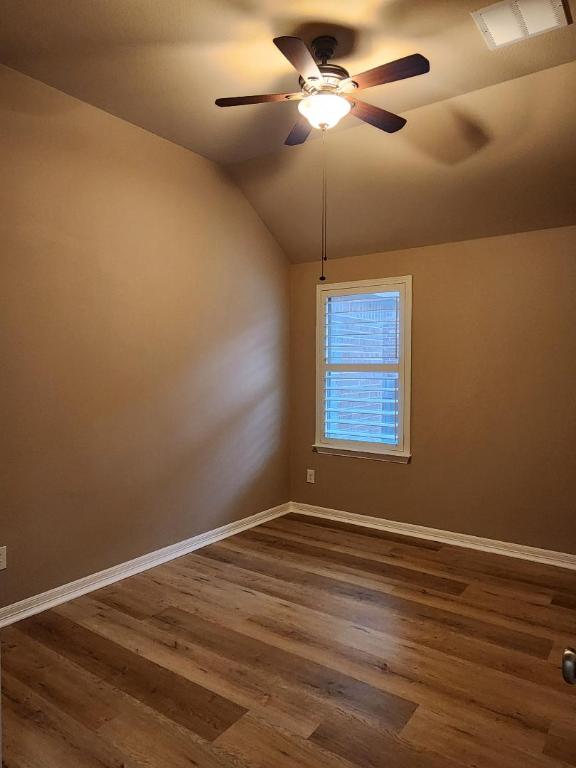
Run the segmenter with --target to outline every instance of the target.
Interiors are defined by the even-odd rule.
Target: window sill
[[[411,454],[401,453],[402,452],[389,453],[368,451],[364,451],[357,449],[350,449],[316,444],[312,446],[312,451],[321,454],[329,454],[339,456],[372,460],[394,463],[407,464],[411,462]]]

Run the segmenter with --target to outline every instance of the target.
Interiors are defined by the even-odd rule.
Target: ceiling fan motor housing
[[[323,76],[322,82],[316,82],[309,80],[305,80],[300,76],[299,83],[303,90],[310,93],[322,90],[335,91],[343,81],[350,81],[351,89],[355,86],[350,80],[350,76],[347,70],[340,66],[335,64],[319,64],[318,67]]]

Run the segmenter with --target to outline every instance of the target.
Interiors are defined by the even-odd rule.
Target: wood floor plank
[[[100,731],[101,737],[126,758],[126,768],[134,764],[145,768],[245,768],[212,744],[199,740],[193,732],[179,725],[174,720],[163,717],[160,713],[136,702],[136,706],[126,708],[121,715],[103,726]]]
[[[420,749],[393,735],[374,729],[362,722],[349,717],[338,715],[328,721],[323,722],[311,736],[310,741],[323,747],[326,751],[342,757],[359,768],[431,768],[459,768],[461,763],[435,754],[427,749]]]
[[[565,720],[561,720],[552,724],[544,748],[544,753],[547,755],[571,766],[576,766],[576,707]]]
[[[515,639],[515,633],[499,630],[495,636],[493,629],[487,636],[483,626],[481,632],[477,630],[478,624],[473,622],[464,625],[459,618],[459,632],[448,630],[446,621],[441,622],[441,630],[433,623],[428,621],[430,615],[424,610],[417,613],[418,621],[413,627],[409,620],[414,613],[413,603],[395,599],[366,588],[344,583],[314,574],[309,574],[255,558],[236,553],[222,555],[214,549],[209,559],[216,553],[216,561],[230,569],[216,575],[249,586],[253,581],[242,582],[243,575],[237,568],[250,569],[259,574],[268,576],[275,572],[285,584],[298,585],[303,584],[320,592],[312,600],[305,602],[298,598],[299,604],[326,612],[325,593],[352,598],[360,605],[367,603],[381,608],[383,620],[377,628],[387,634],[391,627],[395,635],[411,642],[416,642],[438,650],[445,654],[484,665],[543,685],[560,686],[560,678],[549,666],[531,656],[531,637],[522,634],[515,649],[501,647],[496,643],[500,635],[508,641]],[[336,612],[329,610],[332,615],[342,616],[348,619],[358,620],[357,613],[353,609]],[[539,642],[544,657],[550,645],[549,641]],[[260,577],[257,585],[262,589],[267,585]],[[205,562],[206,558],[198,555],[194,563]],[[267,590],[268,594],[279,595],[272,590]],[[450,615],[450,623],[455,619]],[[292,600],[296,599],[293,591]]]
[[[250,542],[238,540],[234,543],[222,543],[204,551],[203,557],[254,571],[264,577],[251,581],[259,591],[306,605],[322,605],[323,611],[335,612],[377,629],[382,627],[385,617],[384,610],[391,614],[400,616],[405,620],[402,626],[408,628],[412,619],[416,629],[430,623],[435,625],[437,633],[442,634],[442,630],[454,631],[460,635],[474,637],[514,650],[520,650],[540,658],[546,658],[550,652],[551,641],[526,631],[500,626],[487,620],[465,615],[459,611],[459,603],[450,603],[451,610],[429,603],[430,597],[426,596],[425,601],[411,600],[370,587],[356,588],[345,580],[348,574],[338,572],[340,577],[335,579],[336,571],[322,565],[318,570],[313,563],[307,570],[301,557],[290,558],[289,562],[305,574],[304,578],[294,575],[289,579],[277,579],[274,584],[265,578],[275,573],[275,549],[268,546],[252,546]],[[332,598],[319,603],[318,596],[307,596],[304,586],[318,584],[322,578],[331,580],[323,582],[325,591]],[[237,579],[242,576],[235,571]],[[295,583],[300,588],[294,589]]]
[[[346,552],[333,549],[328,550],[320,546],[316,546],[299,541],[292,541],[285,536],[271,535],[271,531],[252,529],[238,535],[238,541],[249,541],[271,545],[285,552],[291,552],[313,558],[318,561],[347,566],[368,574],[375,573],[381,578],[385,578],[391,582],[406,584],[413,584],[440,592],[455,595],[461,594],[466,586],[465,582],[460,581],[419,571],[396,564],[377,561]]]
[[[414,704],[397,696],[375,688],[362,681],[331,668],[229,629],[224,631],[215,624],[177,609],[170,609],[158,617],[156,621],[177,631],[179,635],[218,652],[230,659],[239,660],[246,664],[258,665],[268,670],[273,678],[277,677],[300,687],[310,695],[316,696],[335,705],[372,721],[379,729],[396,731],[402,728],[417,708]]]
[[[470,676],[467,669],[460,671],[461,682],[458,688],[443,685],[446,659],[432,659],[433,652],[427,651],[426,665],[422,665],[422,650],[415,644],[395,641],[392,635],[385,635],[350,622],[259,595],[248,595],[244,589],[233,601],[236,609],[219,600],[216,592],[212,592],[206,601],[196,597],[191,608],[198,615],[303,656],[321,662],[371,684],[402,696],[407,696],[417,703],[441,705],[450,709],[465,707],[479,722],[492,727],[496,718],[505,739],[524,744],[529,748],[543,745],[542,733],[525,727],[515,716],[515,707],[493,713],[494,691],[489,691],[478,700],[473,687],[470,693]],[[177,589],[173,586],[175,594],[174,605],[190,607],[183,595],[179,600]],[[486,671],[481,664],[477,673],[485,677]],[[396,673],[395,660],[403,664]],[[479,653],[478,662],[483,661]],[[241,607],[236,601],[242,600]]]
[[[563,607],[571,610],[576,612],[576,592],[567,593],[565,592],[558,592],[553,595],[552,601],[552,605]]]
[[[137,619],[143,619],[154,615],[169,607],[162,590],[154,590],[149,585],[145,589],[145,582],[134,579],[134,583],[130,580],[119,585],[115,585],[98,591],[98,600]]]
[[[322,563],[306,556],[283,551],[282,560],[305,572],[311,572],[341,581],[396,595],[418,603],[463,617],[502,627],[504,637],[514,637],[514,632],[523,633],[526,638],[523,645],[527,649],[531,646],[526,632],[532,636],[534,644],[539,647],[534,653],[542,658],[549,651],[551,638],[555,637],[554,631],[535,624],[528,625],[519,619],[503,615],[497,612],[471,605],[461,600],[459,595],[439,594],[432,590],[412,584],[398,584],[376,573],[367,574],[354,568],[335,563],[331,565]],[[211,557],[221,548],[251,552],[260,557],[275,561],[278,550],[276,546],[263,543],[252,542],[238,537],[210,548],[205,553]]]
[[[442,562],[437,562],[436,549],[430,549],[390,540],[382,537],[378,538],[367,533],[356,527],[356,531],[347,532],[346,537],[342,537],[342,531],[323,525],[316,525],[304,520],[296,520],[284,517],[274,519],[259,527],[259,531],[295,536],[314,545],[320,544],[337,548],[344,547],[361,556],[372,555],[390,558],[392,562],[405,563],[417,563],[424,568],[436,568],[440,571],[457,573],[456,569]]]
[[[396,543],[433,551],[438,551],[444,546],[442,543],[433,541],[429,539],[413,537],[380,530],[375,528],[363,527],[353,524],[295,513],[291,513],[283,518],[288,522],[300,522],[319,527],[321,529],[332,529],[348,534],[361,535],[373,540],[376,539],[386,542]],[[340,539],[345,540],[347,536],[342,536]]]
[[[534,728],[538,722],[545,728],[547,723],[542,718],[543,709],[539,700],[534,698],[535,691],[529,683],[520,679],[513,684],[507,675],[487,675],[485,669],[453,659],[448,663],[444,660],[434,662],[433,653],[427,652],[425,666],[420,655],[413,653],[409,663],[410,653],[406,648],[401,657],[406,664],[397,670],[398,678],[429,679],[435,686],[437,691],[450,690],[451,694],[469,700],[468,690],[472,689],[471,695],[485,707],[493,708],[506,716],[512,716]],[[212,602],[223,601],[218,608],[224,613],[239,609],[243,602],[257,606],[262,598],[233,583],[226,585],[226,579],[231,578],[233,582],[238,582],[238,574],[231,575],[228,568],[224,573],[223,583],[219,583],[218,572],[204,574],[203,581],[213,577],[206,589]],[[549,692],[547,707],[554,716],[562,711],[567,702],[563,695]],[[185,589],[188,582],[185,574],[180,576],[181,569],[173,567],[171,574],[163,577],[176,588],[180,583]],[[380,620],[386,630],[386,617],[381,615]],[[345,620],[345,611],[341,618]],[[394,629],[399,632],[397,624]]]
[[[238,758],[249,768],[353,768],[352,764],[338,756],[325,751],[318,745],[266,724],[250,714],[244,717],[216,740],[215,744],[226,753]]]
[[[549,589],[555,592],[571,592],[574,588],[576,572],[572,570],[516,558],[452,546],[445,546],[438,552],[438,558],[443,561],[458,566],[469,567],[472,563],[474,569],[503,579],[507,579],[533,587],[537,587]]]
[[[573,704],[574,695],[561,681],[559,671],[544,661],[534,674],[531,668],[534,662],[530,659],[510,659],[507,666],[503,661],[498,676],[490,674],[490,668],[484,665],[481,653],[477,655],[476,666],[452,662],[415,644],[393,643],[388,636],[351,625],[343,633],[341,624],[333,628],[334,638],[329,641],[311,623],[301,620],[292,622],[287,615],[275,620],[273,616],[268,615],[252,619],[259,627],[284,638],[287,645],[310,657],[323,656],[329,666],[347,670],[359,678],[403,696],[408,696],[421,705],[448,699],[455,706],[483,708],[487,712],[496,712],[502,718],[517,717],[517,708],[509,696],[495,698],[499,689],[519,687],[519,696],[552,695],[555,704],[549,708],[553,715]],[[332,622],[315,622],[325,632]],[[478,677],[483,678],[481,686],[472,687]],[[539,713],[547,711],[545,706]]]
[[[97,729],[118,714],[117,698],[112,695],[113,690],[96,676],[90,673],[16,628],[11,626],[4,633],[2,651],[2,671],[45,698],[54,706],[88,728]],[[86,690],[90,690],[90,696],[86,695]]]
[[[57,652],[139,700],[149,705],[171,719],[209,740],[213,740],[244,714],[246,710],[238,705],[213,692],[179,676],[161,666],[139,656],[53,612],[22,621],[19,629]]]
[[[126,761],[125,756],[98,736],[96,732],[85,727],[76,719],[67,714],[51,699],[50,692],[43,698],[4,671],[3,678],[4,757],[2,765],[6,768],[98,768],[136,768],[136,764]]]
[[[456,718],[449,720],[443,715],[421,708],[407,725],[402,733],[402,737],[411,744],[431,751],[448,759],[457,759],[468,768],[476,768],[480,765],[484,768],[563,768],[563,764],[537,751],[529,753],[495,741],[491,737],[490,732],[480,732]]]
[[[333,628],[320,619],[328,619],[310,611],[311,620],[306,628],[319,626],[321,633],[302,637],[302,642],[294,642],[300,629],[292,629],[285,616],[280,616],[280,625],[290,638],[287,642],[281,634],[263,634],[258,625],[259,617],[253,616],[247,621],[241,622],[232,606],[218,603],[217,592],[212,592],[205,604],[195,598],[194,607],[208,619],[256,636],[272,644],[280,639],[281,647],[319,661],[365,682],[401,696],[406,695],[418,703],[432,704],[441,702],[445,708],[466,707],[480,721],[492,726],[495,717],[500,718],[501,731],[512,731],[506,736],[529,746],[542,745],[541,732],[526,727],[515,712],[519,706],[528,722],[538,722],[539,714],[530,712],[523,699],[532,702],[534,698],[532,690],[526,695],[523,688],[517,695],[511,694],[500,697],[500,688],[507,689],[511,687],[486,678],[486,672],[479,667],[471,676],[469,667],[460,670],[449,668],[446,675],[445,660],[428,658],[423,668],[420,650],[411,650],[402,644],[390,644],[391,638],[386,638],[356,627],[352,623],[339,620]],[[200,647],[190,648],[178,637],[178,651],[162,650],[178,661],[185,653],[198,660],[213,679],[217,672],[206,651],[197,659]],[[127,642],[144,654],[149,653],[141,633],[132,638],[119,638],[117,626],[112,628],[112,636],[119,642]],[[335,656],[339,644],[334,638],[343,638],[342,648],[353,650],[355,645],[364,643],[372,653],[365,653],[361,659],[357,652]],[[263,613],[262,620],[274,614],[273,605],[266,602],[262,607]],[[256,595],[246,595],[246,599],[256,607],[260,605],[262,598]],[[301,627],[305,618],[304,612],[300,611],[295,617],[296,626]],[[92,624],[94,620],[90,619],[90,625],[97,631],[106,632],[106,626]],[[254,680],[256,672],[245,667],[245,675]],[[552,710],[556,714],[563,709],[564,702],[560,701]],[[233,601],[242,600],[244,592],[240,591]],[[217,657],[219,668],[226,664],[221,657]],[[305,690],[298,693],[305,705]],[[403,665],[396,669],[395,658]],[[324,646],[321,640],[323,632],[325,637]],[[170,663],[164,656],[163,663]],[[475,674],[480,682],[476,685]],[[537,699],[533,706],[539,707]]]
[[[92,722],[90,729],[83,725],[81,717],[70,701],[63,702],[62,696],[54,696],[53,689],[36,682],[35,691],[8,675],[4,696],[18,706],[18,720],[8,730],[15,733],[16,742],[6,750],[15,763],[5,762],[6,768],[22,768],[21,760],[31,752],[31,764],[36,768],[50,766],[100,768],[148,768],[152,766],[200,766],[204,768],[234,768],[236,763],[212,748],[204,739],[114,686],[98,681],[98,685],[115,709],[114,717]],[[78,666],[78,685],[84,686],[84,706],[89,707],[96,688],[93,675]],[[21,728],[23,719],[29,727]],[[59,656],[54,652],[48,651],[54,657]]]
[[[470,583],[474,582],[485,584],[504,593],[535,603],[546,605],[551,603],[554,593],[551,589],[514,581],[510,578],[505,579],[483,572],[481,568],[474,568],[474,561],[454,566],[439,559],[439,549],[432,550],[388,540],[384,537],[374,538],[369,535],[371,529],[364,529],[364,533],[347,532],[345,539],[339,530],[335,530],[329,527],[284,517],[270,521],[258,529],[263,532],[267,531],[288,534],[297,540],[303,540],[316,545],[341,548],[353,554],[360,554],[364,557],[372,557],[436,575]]]
[[[468,586],[461,597],[470,605],[478,606],[492,612],[496,612],[504,616],[520,620],[524,624],[550,630],[555,633],[570,634],[576,635],[576,612],[567,608],[556,605],[543,605],[536,603],[532,603],[510,596],[504,596],[496,590],[485,585],[474,583]]]
[[[5,678],[3,694],[5,768],[372,768],[565,768],[576,765],[576,690],[562,683],[559,658],[564,645],[576,645],[576,572],[307,516],[289,515],[65,604],[1,632]]]
[[[435,659],[434,652],[426,651],[424,664],[422,649],[417,646],[395,641],[389,636],[357,626],[353,623],[302,609],[291,611],[290,606],[266,603],[260,616],[254,615],[242,622],[236,617],[230,625],[242,631],[262,637],[262,629],[268,632],[266,638],[269,643],[276,643],[306,657],[319,660],[335,669],[339,669],[371,684],[402,696],[406,696],[418,703],[443,705],[449,709],[463,707],[472,712],[479,721],[491,724],[497,717],[503,730],[514,731],[513,737],[508,732],[507,737],[532,747],[543,743],[542,736],[547,721],[541,717],[548,707],[539,708],[539,698],[534,699],[535,689],[528,690],[522,683],[520,691],[516,691],[513,678],[492,681],[483,666],[457,668],[440,655]],[[230,622],[231,610],[210,600],[201,609],[203,615],[218,621],[218,615],[226,615],[226,622]],[[540,711],[525,716],[538,730],[526,725],[519,714],[533,704]],[[568,702],[561,697],[551,710],[557,715]],[[256,597],[256,606],[261,598]]]
[[[179,637],[172,630],[168,632],[147,622],[138,621],[107,606],[91,601],[93,607],[89,613],[82,611],[77,616],[75,605],[60,606],[57,610],[98,634],[113,641],[128,651],[136,653],[184,678],[206,687],[244,708],[253,712],[264,720],[307,738],[317,726],[324,714],[318,699],[313,699],[302,690],[289,686],[278,686],[272,688],[270,678],[259,669],[231,661],[200,646],[196,646]]]

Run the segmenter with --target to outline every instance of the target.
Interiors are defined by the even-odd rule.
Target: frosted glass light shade
[[[298,108],[301,114],[306,117],[311,126],[318,129],[323,128],[333,128],[342,118],[348,114],[351,108],[351,104],[343,97],[333,93],[316,93],[305,98],[298,103]]]

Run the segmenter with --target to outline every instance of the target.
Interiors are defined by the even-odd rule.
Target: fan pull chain
[[[321,272],[320,281],[325,281],[326,279],[324,271],[325,263],[327,260],[327,150],[325,138],[326,133],[326,129],[322,127],[322,217],[321,252]]]

